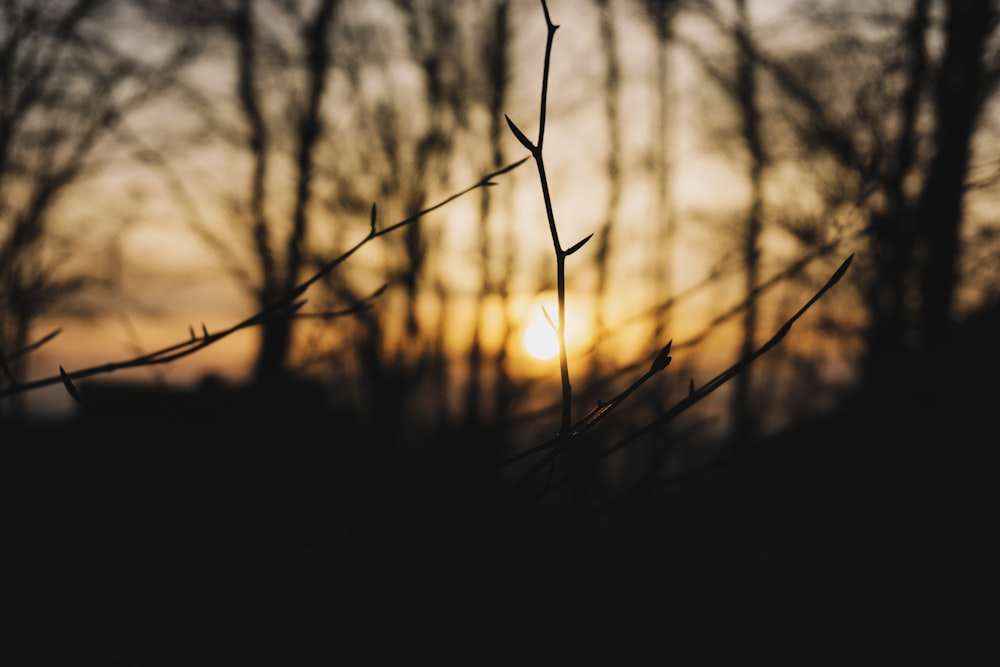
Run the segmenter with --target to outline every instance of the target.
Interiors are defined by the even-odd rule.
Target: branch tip
[[[528,150],[534,153],[536,149],[534,145],[514,123],[506,113],[505,118],[508,125],[511,130],[520,143]]]
[[[60,364],[59,369],[60,377],[67,391],[70,395],[79,405],[83,405],[82,397],[76,388],[69,375]]]
[[[576,252],[580,249],[592,238],[594,234],[592,233],[575,244],[571,247],[563,252],[564,255],[567,256],[571,255]]]

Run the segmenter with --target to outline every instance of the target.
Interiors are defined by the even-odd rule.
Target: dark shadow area
[[[682,469],[655,471],[614,487],[597,474],[608,461],[578,474],[593,474],[590,499],[558,491],[537,504],[545,479],[515,491],[520,478],[470,448],[443,446],[432,455],[412,456],[351,437],[347,416],[319,410],[322,388],[306,383],[267,394],[210,381],[189,393],[97,384],[80,392],[94,411],[75,420],[7,429],[3,457],[3,531],[7,577],[5,600],[22,635],[6,649],[27,664],[83,659],[108,665],[233,664],[243,655],[338,657],[342,648],[326,641],[380,628],[464,627],[468,621],[501,623],[528,607],[544,605],[546,613],[655,609],[658,616],[740,608],[773,611],[806,608],[869,630],[924,614],[986,608],[1000,591],[998,564],[1000,513],[997,355],[992,349],[998,322],[995,309],[970,318],[962,328],[961,382],[904,416],[867,404],[849,406],[762,440],[742,443],[739,458],[724,456]],[[461,436],[443,430],[432,435],[440,443],[458,442]],[[576,445],[598,451],[602,444],[597,436]]]

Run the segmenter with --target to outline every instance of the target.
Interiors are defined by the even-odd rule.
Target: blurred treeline
[[[954,395],[956,325],[964,314],[996,304],[998,159],[996,89],[1000,68],[996,2],[835,2],[724,0],[553,0],[549,5],[556,24],[546,146],[557,222],[571,243],[593,232],[594,239],[568,261],[569,308],[580,302],[595,336],[569,356],[577,413],[624,389],[673,338],[673,362],[604,428],[612,439],[651,419],[773,334],[851,252],[856,260],[844,280],[815,306],[780,347],[742,374],[685,428],[752,436],[789,419],[828,408],[846,391],[881,410],[904,409],[944,388]],[[530,135],[536,129],[545,35],[535,0],[313,1],[27,0],[0,4],[0,349],[4,356],[2,415],[17,416],[25,396],[11,388],[44,372],[31,364],[38,342],[56,325],[70,338],[75,318],[160,307],[143,290],[169,299],[165,284],[239,287],[248,313],[265,309],[369,232],[373,203],[379,229],[408,218],[526,156],[505,123],[505,113]],[[518,340],[534,294],[555,288],[553,260],[534,167],[528,162],[365,247],[311,288],[295,317],[270,317],[251,331],[260,338],[247,381],[256,388],[282,386],[301,376],[322,378],[341,431],[356,441],[395,444],[536,441],[554,434],[559,402],[558,368],[525,359]],[[137,255],[133,239],[159,225],[158,241]]]

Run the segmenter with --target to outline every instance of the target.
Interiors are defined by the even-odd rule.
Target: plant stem
[[[565,331],[565,261],[567,256],[580,248],[587,239],[575,245],[568,251],[563,248],[559,239],[543,157],[543,145],[544,139],[548,83],[553,39],[558,26],[552,23],[546,2],[541,0],[547,27],[547,39],[544,60],[539,118],[538,140],[532,143],[507,116],[507,121],[512,131],[525,148],[529,150],[537,166],[547,219],[556,259],[558,312],[556,330],[558,341],[562,395],[561,418],[558,438],[561,442],[570,435],[572,425],[571,410],[572,396]]]
[[[562,247],[558,236],[544,164],[540,148],[539,148],[536,161],[556,259],[557,285],[557,305],[558,309],[556,330],[559,346],[559,356],[562,391],[562,408],[559,434],[562,438],[569,434],[571,425],[571,406],[572,394],[568,363],[568,355],[565,332],[565,261],[567,254]]]

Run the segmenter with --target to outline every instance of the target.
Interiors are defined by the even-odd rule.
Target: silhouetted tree
[[[96,300],[87,298],[95,288],[110,285],[116,274],[114,239],[105,202],[100,205],[105,219],[86,229],[66,229],[69,200],[78,211],[94,210],[104,193],[81,187],[128,154],[116,149],[132,147],[129,123],[134,113],[151,105],[173,86],[173,75],[188,63],[192,54],[185,39],[164,43],[168,49],[154,56],[135,52],[125,37],[143,29],[141,7],[124,0],[80,0],[61,2],[9,2],[0,4],[0,359],[4,359],[2,382],[19,382],[26,374],[25,355],[37,318],[58,312],[81,314],[96,306]],[[106,247],[94,248],[94,239],[102,239]],[[101,262],[85,253],[101,252]]]
[[[838,190],[864,217],[862,230],[871,262],[863,273],[867,321],[859,397],[861,419],[875,426],[866,430],[854,469],[872,502],[878,529],[895,538],[912,538],[928,510],[924,493],[934,457],[953,455],[957,448],[945,445],[952,418],[949,338],[954,322],[953,308],[969,163],[984,108],[995,89],[996,71],[991,43],[997,33],[999,7],[987,0],[941,3],[944,24],[935,22],[936,4],[918,0],[898,12],[878,16],[881,39],[853,22],[857,18],[843,13],[835,24],[826,15],[812,25],[832,30],[837,37],[782,59],[761,55],[760,62],[787,98],[788,119],[805,153],[825,159],[832,191]]]
[[[624,176],[621,163],[623,158],[622,121],[620,110],[621,82],[621,68],[614,8],[610,0],[597,0],[599,45],[604,67],[602,99],[607,141],[605,175],[608,185],[608,192],[600,225],[595,235],[594,260],[597,272],[596,297],[597,301],[596,316],[596,336],[599,341],[603,340],[607,332],[605,314],[609,301],[610,265],[612,246],[624,184]]]
[[[317,189],[328,190],[327,182],[319,183],[321,145],[325,154],[333,151],[333,134],[328,126],[328,93],[338,50],[333,38],[342,2],[326,0],[306,6],[295,3],[237,0],[199,5],[156,0],[147,7],[162,30],[187,35],[197,43],[198,68],[217,69],[214,76],[201,76],[195,67],[178,81],[187,90],[185,111],[197,113],[201,134],[161,151],[158,159],[162,173],[172,181],[172,193],[180,200],[221,205],[230,218],[222,222],[189,215],[194,231],[216,252],[222,265],[263,311],[287,296],[312,266],[316,211],[324,204],[317,197]],[[259,326],[260,339],[252,374],[254,383],[266,387],[287,377],[296,319],[283,316],[265,319]],[[220,186],[200,181],[174,164],[196,148],[222,151],[232,177]]]
[[[960,242],[964,211],[963,205],[975,134],[988,99],[995,90],[1000,70],[995,57],[987,64],[991,40],[995,38],[1000,20],[1000,6],[989,0],[948,3],[945,28],[945,49],[933,90],[933,101],[937,118],[933,138],[936,150],[929,165],[926,181],[917,204],[917,228],[922,238],[926,260],[922,269],[921,334],[921,352],[932,361],[931,381],[947,387],[948,356],[940,353],[952,349],[953,306],[961,251]]]
[[[727,19],[716,6],[706,3],[699,10],[717,29],[733,52],[732,61],[727,67],[717,59],[697,49],[699,64],[716,82],[731,101],[740,144],[745,157],[749,196],[745,221],[739,226],[739,267],[744,307],[741,316],[738,358],[746,358],[756,349],[759,308],[755,294],[761,283],[761,238],[763,230],[764,200],[764,176],[768,161],[763,134],[764,111],[761,106],[757,40],[745,0],[733,0],[733,19]],[[746,477],[751,451],[758,429],[760,402],[755,394],[753,367],[748,367],[735,377],[730,406],[729,445],[731,449],[726,494],[726,511],[731,527],[729,556],[736,567],[744,567],[750,564],[746,502]]]
[[[658,302],[665,302],[673,296],[673,252],[676,235],[676,212],[674,203],[673,180],[675,143],[673,132],[675,97],[674,71],[671,62],[674,26],[677,15],[684,3],[680,0],[639,0],[639,4],[654,29],[656,47],[655,100],[657,105],[655,141],[652,146],[654,179],[656,184],[656,236],[652,248],[652,279]],[[667,308],[655,318],[653,340],[660,340],[664,331],[670,331],[671,308]]]
[[[264,18],[259,15],[254,3],[245,0],[234,10],[230,26],[232,37],[237,46],[238,96],[249,131],[247,139],[254,164],[250,186],[251,229],[259,263],[260,283],[257,289],[260,306],[266,307],[292,290],[301,278],[308,234],[315,148],[322,135],[321,107],[331,64],[330,32],[338,4],[337,0],[323,0],[311,15],[298,17],[297,31],[303,41],[305,89],[299,108],[290,109],[287,121],[294,129],[294,196],[291,215],[292,223],[281,250],[279,241],[271,241],[277,230],[265,211],[267,173],[272,157],[269,131],[263,114],[264,98],[267,92],[261,68],[267,68],[263,43],[256,35]],[[291,346],[293,319],[281,317],[267,320],[261,327],[261,342],[254,370],[255,382],[273,385],[285,372]]]
[[[719,8],[710,3],[701,3],[697,11],[709,20],[732,50],[732,62],[727,65],[715,55],[704,51],[701,47],[693,47],[700,67],[716,82],[731,101],[741,147],[746,157],[749,197],[745,222],[739,227],[739,265],[742,276],[742,294],[746,305],[742,312],[738,358],[746,357],[756,347],[756,332],[760,315],[754,294],[761,280],[761,237],[763,230],[764,198],[764,172],[769,160],[763,137],[764,111],[761,104],[758,46],[745,0],[735,0],[733,4],[734,16],[729,20]],[[757,405],[753,400],[754,383],[750,367],[735,379],[732,397],[730,435],[734,443],[753,439],[757,430]]]
[[[401,54],[416,66],[418,86],[408,92],[389,83],[390,96],[378,103],[380,149],[390,167],[382,176],[382,194],[394,204],[385,208],[407,218],[420,212],[449,187],[456,140],[465,129],[467,64],[452,55],[463,52],[465,46],[459,7],[447,2],[412,3],[394,2],[405,38]],[[395,447],[399,441],[406,415],[420,414],[418,421],[428,422],[446,406],[448,374],[445,359],[444,343],[447,332],[448,293],[434,272],[442,267],[430,260],[441,247],[434,232],[425,221],[405,228],[396,244],[386,248],[390,258],[387,278],[398,310],[382,312],[403,320],[394,342],[369,351],[366,373],[375,395],[372,438],[387,447]],[[436,298],[440,318],[432,323],[421,312],[421,302]],[[384,327],[386,322],[368,319],[370,327]],[[383,339],[385,332],[368,331]]]
[[[742,262],[744,269],[744,293],[749,297],[760,281],[760,242],[764,201],[763,188],[763,175],[767,160],[761,133],[761,111],[758,103],[756,49],[745,0],[735,0],[736,22],[734,29],[734,37],[737,44],[738,60],[734,94],[738,103],[742,139],[749,159],[748,176],[751,192],[743,243]],[[735,441],[750,439],[755,435],[755,407],[752,403],[752,376],[749,368],[735,379],[732,415],[733,422],[732,433]],[[740,357],[748,356],[755,347],[758,312],[756,302],[751,300],[743,316]]]
[[[476,438],[482,426],[483,392],[487,367],[492,381],[492,423],[499,429],[507,416],[510,386],[506,365],[506,350],[510,333],[506,312],[506,303],[509,296],[508,276],[512,273],[513,243],[509,236],[506,243],[494,244],[489,222],[498,207],[490,187],[481,192],[478,233],[479,249],[480,288],[475,300],[474,326],[468,358],[469,368],[463,410],[469,434]],[[508,107],[511,51],[510,4],[508,0],[498,0],[488,7],[481,31],[484,36],[478,53],[480,66],[481,103],[490,117],[487,125],[488,171],[497,170],[504,164],[503,141],[509,133],[501,111]],[[502,329],[498,336],[500,344],[492,359],[484,359],[483,342],[487,300],[491,297],[499,298],[504,312],[499,325]],[[495,267],[499,263],[494,255],[498,248],[504,251],[503,270],[498,271]]]
[[[854,200],[868,211],[873,264],[867,280],[868,330],[863,368],[866,391],[881,401],[898,399],[908,405],[907,390],[928,386],[927,362],[944,359],[959,254],[964,190],[972,141],[982,109],[993,90],[995,77],[987,75],[987,49],[997,24],[997,8],[991,2],[945,3],[945,23],[939,33],[944,47],[940,59],[933,57],[927,43],[935,33],[931,3],[919,0],[897,20],[893,39],[861,78],[837,70],[829,50],[822,55],[801,53],[783,62],[769,58],[766,67],[796,110],[796,133],[808,149],[830,156],[845,172],[854,189]],[[853,86],[854,99],[842,99]],[[853,37],[861,47],[860,30]],[[829,85],[815,85],[815,80],[828,81]]]

